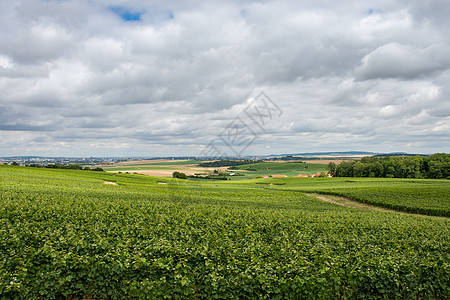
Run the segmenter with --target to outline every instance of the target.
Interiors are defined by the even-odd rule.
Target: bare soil
[[[104,184],[111,185],[119,185],[115,182],[104,181]]]

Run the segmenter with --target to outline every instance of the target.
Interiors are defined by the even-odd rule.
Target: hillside
[[[0,295],[4,298],[113,299],[166,298],[284,298],[313,297],[321,299],[340,298],[445,298],[450,290],[449,250],[450,222],[448,218],[442,218],[355,209],[328,203],[300,192],[310,190],[345,191],[347,183],[357,192],[375,185],[363,179],[354,179],[354,184],[334,179],[295,178],[265,179],[206,183],[138,175],[83,171],[0,166]],[[448,188],[448,181],[424,181],[422,186],[429,185],[429,192]],[[380,187],[401,186],[400,180],[375,182]],[[405,181],[405,187],[416,185],[415,181]],[[415,195],[403,194],[407,200]],[[444,192],[445,199],[448,204],[448,193]],[[397,188],[393,193],[403,193]]]

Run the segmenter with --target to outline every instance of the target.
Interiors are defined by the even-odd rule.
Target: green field
[[[123,166],[105,167],[101,167],[106,171],[119,171],[124,172],[132,170],[173,170],[174,168],[175,167],[168,166],[156,165],[140,164],[138,165]],[[188,168],[186,168],[176,168],[174,169],[184,170]]]
[[[450,294],[450,218],[353,209],[325,202],[303,194],[313,192],[343,195],[374,204],[408,211],[411,207],[422,212],[446,215],[449,210],[450,180],[423,180],[332,178],[293,178],[200,182],[126,174],[115,174],[100,172],[0,166],[0,299],[159,299],[163,298],[196,299],[448,299]],[[114,182],[118,185],[108,185],[104,182]]]
[[[450,217],[450,181],[446,180],[419,179],[397,179],[373,178],[276,178],[258,180],[253,184],[266,186],[272,184],[271,188],[276,189],[293,190],[305,192],[311,192],[343,196],[365,203],[407,212]]]
[[[272,175],[286,175],[290,177],[294,177],[300,174],[314,174],[318,172],[326,172],[327,164],[300,163],[296,162],[263,162],[261,163],[256,163],[252,164],[242,165],[236,167],[244,176],[240,178],[238,177],[232,179],[245,179],[254,178],[259,176]],[[249,168],[253,171],[248,171]]]
[[[139,162],[119,163],[120,165],[125,166],[144,166],[163,165],[167,165],[169,166],[176,165],[197,164],[201,161],[197,160],[183,160],[163,161],[157,161],[157,160],[153,162],[144,161],[146,162]],[[107,167],[109,166],[105,166],[103,167]]]
[[[183,168],[179,170],[185,169],[184,165],[195,165],[200,162],[197,160],[175,160],[171,161],[139,162],[121,163],[113,165],[106,165],[100,166],[106,171],[118,171],[139,170],[171,170],[180,166]]]
[[[132,165],[178,165],[197,164],[201,161],[197,160],[174,160],[172,161],[156,162],[148,163],[144,163],[142,164],[138,163]]]
[[[291,162],[261,162],[259,163],[241,165],[235,168],[237,170],[228,170],[231,172],[235,172],[240,174],[240,176],[229,176],[229,180],[239,180],[255,178],[259,176],[281,175],[285,175],[290,177],[294,177],[300,174],[314,174],[318,172],[327,172],[326,164],[303,163]],[[174,160],[176,161],[160,162],[138,162],[105,166],[101,166],[105,171],[116,172],[131,172],[167,170],[171,170],[181,172],[187,172],[193,170],[198,173],[212,172],[213,171],[206,168],[196,166],[202,161],[194,160]],[[227,167],[219,167],[216,169],[227,170]]]

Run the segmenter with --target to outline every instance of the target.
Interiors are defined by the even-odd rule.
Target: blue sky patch
[[[140,21],[142,13],[144,12],[140,11],[133,11],[128,9],[124,7],[109,7],[112,12],[113,12],[120,17],[125,21],[127,22],[132,21]]]
[[[371,9],[367,10],[366,14],[369,15],[378,14],[382,14],[383,12],[383,11],[379,9],[375,9],[369,8]]]

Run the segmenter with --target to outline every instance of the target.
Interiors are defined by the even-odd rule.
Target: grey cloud
[[[423,49],[418,49],[409,45],[404,45],[394,42],[382,46],[376,49],[362,59],[360,66],[356,68],[355,72],[357,80],[368,80],[378,78],[402,78],[409,79],[426,76],[431,73],[444,70],[450,68],[450,59],[448,55],[450,52],[450,46],[446,45],[433,45]]]
[[[31,65],[23,66],[24,65],[15,66],[10,63],[8,59],[4,58],[4,65],[0,67],[0,77],[11,78],[38,78],[47,77],[49,74],[49,66],[43,64],[35,65],[29,66]]]
[[[29,124],[25,124],[21,123],[23,124],[14,124],[10,125],[6,124],[0,124],[0,130],[9,131],[49,131],[54,130],[54,128],[50,126],[44,125],[38,125],[34,126]]]
[[[414,16],[417,21],[423,23],[428,23],[433,25],[444,30],[445,31],[450,25],[450,21],[448,17],[450,14],[450,7],[446,0],[429,0],[427,1],[418,1],[413,3],[409,10]],[[447,38],[448,41],[449,36],[444,34],[441,38]]]
[[[30,27],[24,28],[20,28],[17,30],[9,33],[3,32],[2,43],[0,47],[0,51],[7,55],[15,62],[21,64],[37,64],[55,59],[65,54],[75,47],[70,34],[63,28],[54,24],[34,24]]]
[[[19,108],[1,107],[0,105],[0,133],[2,130],[9,131],[50,131],[55,130],[60,122],[58,118],[51,120],[48,118],[41,115],[37,116],[34,116],[35,112],[28,110],[25,111]]]
[[[438,0],[413,3],[409,1],[297,1],[230,1],[226,2],[113,0],[47,1],[23,0],[0,2],[0,126],[1,154],[13,149],[32,149],[46,153],[50,151],[91,155],[95,153],[165,155],[197,154],[199,145],[207,144],[241,113],[251,93],[265,91],[285,112],[259,134],[256,146],[247,151],[299,152],[303,151],[356,149],[381,151],[392,148],[413,147],[413,152],[428,151],[434,144],[427,134],[443,141],[440,150],[450,146],[445,138],[449,122],[448,100],[450,95],[449,30],[446,3]],[[111,6],[142,12],[140,21],[126,22],[111,10]],[[20,132],[21,140],[14,138],[14,132]]]

